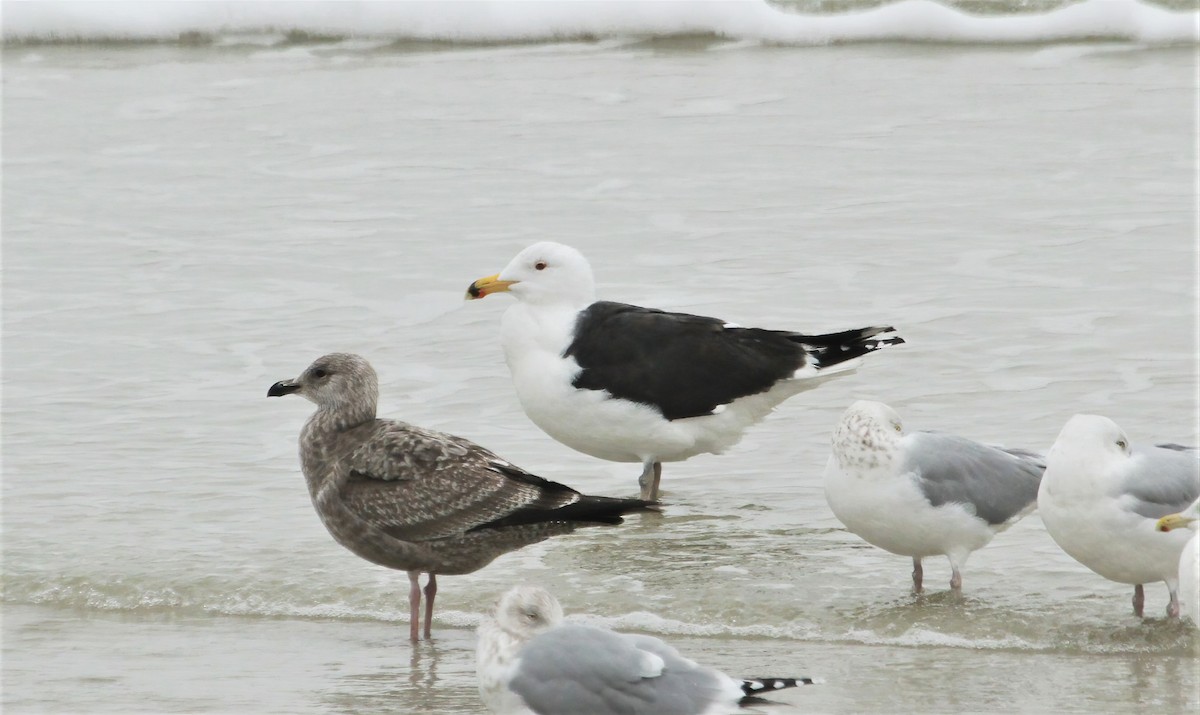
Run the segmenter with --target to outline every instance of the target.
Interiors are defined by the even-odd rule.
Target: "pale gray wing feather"
[[[992,447],[959,436],[930,432],[918,432],[906,436],[902,470],[911,473],[927,499],[934,506],[952,503],[967,505],[991,526],[1004,524],[1022,515],[1036,503],[1038,490],[1046,462],[1041,455],[1027,450]]]
[[[395,538],[410,541],[422,541],[457,536],[526,507],[555,508],[576,502],[581,496],[572,489],[529,474],[469,440],[395,421],[381,419],[359,428],[364,434],[346,435],[359,443],[338,466],[349,472],[340,490],[341,500],[363,521]]]
[[[1200,456],[1194,448],[1187,448],[1176,445],[1158,446],[1146,446],[1134,444],[1129,466],[1129,472],[1122,486],[1122,493],[1132,498],[1126,505],[1128,509],[1144,517],[1156,519],[1182,511],[1200,496]]]
[[[721,697],[723,676],[683,658],[670,646],[656,638],[621,634],[584,625],[566,624],[536,636],[521,649],[517,670],[509,685],[538,715],[699,715]],[[658,677],[643,677],[638,665],[644,657],[642,652],[651,652],[665,660],[665,670]]]

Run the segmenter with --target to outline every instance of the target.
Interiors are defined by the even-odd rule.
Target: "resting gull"
[[[437,574],[461,575],[478,570],[502,554],[584,526],[621,524],[623,514],[656,508],[648,501],[586,496],[566,486],[531,474],[466,439],[376,417],[378,386],[376,373],[367,361],[358,355],[335,353],[319,358],[297,378],[274,383],[267,396],[299,394],[318,406],[300,434],[301,463],[312,501],[325,527],[338,543],[369,562],[408,572],[410,583],[410,638],[417,641],[421,592],[418,575],[426,571],[424,637],[430,638]]]
[[[832,511],[849,530],[870,543],[895,554],[913,557],[913,591],[920,593],[923,587],[922,558],[939,554],[948,557],[952,570],[951,589],[961,591],[961,572],[970,554],[988,544],[993,537],[1035,509],[1038,487],[1045,466],[1041,456],[1033,452],[989,446],[962,437],[936,432],[905,432],[900,417],[891,407],[879,402],[857,401],[845,411],[832,436],[832,452],[824,476],[825,494]]]
[[[641,498],[657,498],[662,462],[685,460],[700,453],[718,453],[739,442],[745,429],[761,420],[785,399],[858,367],[862,355],[903,341],[891,327],[871,327],[821,335],[742,327],[718,319],[595,300],[592,270],[582,254],[569,246],[543,241],[521,251],[501,273],[477,280],[468,287],[468,298],[479,299],[498,292],[509,292],[518,300],[503,316],[501,335],[505,355],[523,410],[537,426],[558,441],[581,452],[610,461],[642,463]]]
[[[591,626],[563,622],[563,611],[556,598],[543,588],[525,585],[514,587],[500,598],[492,614],[481,621],[477,651],[477,669],[481,697],[490,710],[501,715],[711,715],[730,712],[740,705],[759,701],[762,693],[813,683],[809,678],[765,678],[737,679],[689,660],[660,639],[644,635],[623,634]]]
[[[1160,531],[1156,528],[1159,518],[1182,511],[1200,496],[1200,463],[1196,451],[1174,445],[1145,446],[1132,444],[1122,429],[1109,418],[1095,415],[1075,415],[1064,425],[1047,457],[1047,469],[1038,495],[1039,512],[1049,534],[1068,555],[1107,579],[1134,585],[1133,607],[1135,615],[1144,615],[1144,584],[1162,581],[1167,584],[1171,598],[1166,612],[1171,618],[1179,615],[1178,588],[1179,557],[1191,535],[1188,530]]]

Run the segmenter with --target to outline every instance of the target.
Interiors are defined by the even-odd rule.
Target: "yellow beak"
[[[1186,528],[1192,523],[1196,521],[1196,519],[1184,516],[1183,514],[1178,513],[1163,517],[1156,522],[1156,530],[1164,532],[1168,532],[1173,529]]]
[[[499,280],[499,273],[491,276],[478,279],[468,287],[465,299],[470,300],[477,299],[481,299],[493,293],[507,292],[511,286],[519,281],[507,281]]]

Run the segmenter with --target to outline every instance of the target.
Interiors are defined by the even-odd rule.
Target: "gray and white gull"
[[[1165,582],[1169,590],[1168,616],[1175,617],[1181,612],[1178,594],[1179,559],[1192,534],[1188,529],[1159,530],[1160,518],[1186,510],[1200,495],[1200,451],[1172,444],[1157,445],[1134,444],[1114,421],[1104,416],[1079,414],[1067,421],[1047,456],[1047,468],[1038,497],[1039,513],[1049,534],[1067,554],[1091,570],[1112,581],[1134,585],[1133,610],[1138,617],[1144,614],[1144,583]]]
[[[500,273],[477,280],[468,287],[468,299],[478,299],[503,291],[518,299],[503,315],[501,335],[505,357],[522,407],[532,421],[554,439],[578,451],[608,461],[642,463],[641,497],[657,498],[662,462],[685,460],[701,453],[719,453],[738,443],[747,428],[765,418],[778,404],[835,376],[853,371],[866,353],[904,342],[891,327],[870,327],[820,335],[743,327],[714,318],[596,300],[592,268],[579,250],[557,243],[541,242],[522,250]]]
[[[961,591],[962,571],[970,554],[988,544],[996,534],[1007,528],[1034,509],[1045,463],[1040,455],[1030,451],[989,446],[962,437],[936,432],[905,432],[899,414],[881,402],[857,401],[846,410],[832,434],[832,452],[824,476],[825,493],[831,510],[849,530],[879,548],[913,558],[913,591],[923,591],[923,557],[946,555],[952,568],[951,590]]]
[[[509,590],[499,599],[492,613],[484,618],[478,630],[477,667],[481,697],[488,708],[499,715],[713,715],[732,712],[740,706],[760,701],[763,694],[814,682],[809,678],[735,678],[687,659],[662,640],[647,635],[623,634],[587,625],[564,622],[562,607],[552,594],[539,586],[523,585]]]
[[[410,638],[417,641],[421,596],[420,573],[430,574],[425,589],[424,638],[430,638],[438,574],[465,574],[478,570],[503,554],[585,526],[621,524],[623,514],[657,508],[649,501],[583,495],[569,487],[533,475],[466,439],[397,421],[377,418],[378,383],[376,373],[364,357],[336,352],[317,359],[297,379],[280,381],[269,387],[268,396],[298,394],[318,405],[299,435],[301,465],[315,509],[328,531],[339,544],[372,563],[407,572],[410,582]]]

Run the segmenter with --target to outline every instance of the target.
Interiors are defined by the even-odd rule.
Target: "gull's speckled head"
[[[563,621],[563,611],[557,599],[546,589],[533,585],[519,585],[506,592],[498,599],[493,612],[495,620],[500,627],[519,638],[525,639],[554,626]]]
[[[323,409],[334,409],[348,405],[365,407],[368,403],[373,411],[378,398],[378,379],[373,367],[362,356],[346,353],[333,353],[318,358],[298,377],[292,380],[282,380],[272,385],[267,393],[269,397],[297,394],[311,401]]]
[[[522,301],[540,303],[566,302],[576,307],[584,306],[594,301],[594,281],[589,263],[579,251],[569,246],[552,242],[539,242],[524,249],[498,274],[480,279],[469,285],[467,299],[479,299],[498,292],[509,292]]]
[[[898,414],[888,405],[875,401],[859,400],[852,404],[843,414],[833,432],[832,443],[834,454],[843,466],[878,467],[903,435],[903,423]]]

